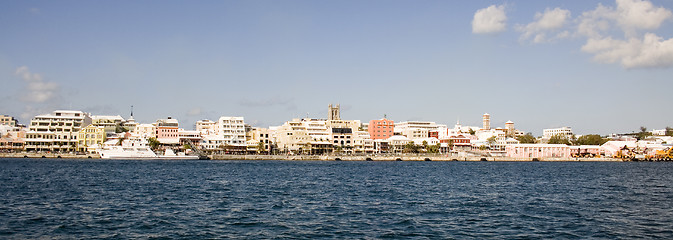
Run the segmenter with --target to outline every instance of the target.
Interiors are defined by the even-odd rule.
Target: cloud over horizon
[[[625,69],[644,68],[664,68],[673,67],[673,39],[665,39],[649,31],[659,29],[664,22],[673,16],[670,10],[660,7],[655,7],[651,2],[644,0],[616,0],[616,8],[604,6],[600,4],[592,11],[584,12],[578,19],[577,33],[588,38],[580,50],[594,55],[594,61],[602,63],[620,63]],[[615,36],[614,30],[618,30],[624,36]]]
[[[44,81],[41,74],[35,73],[31,73],[27,66],[21,66],[15,70],[15,75],[19,77],[24,81],[25,85],[25,92],[20,96],[20,100],[25,102],[34,103],[44,103],[48,101],[52,100],[57,97],[57,94],[59,90],[59,86],[57,83]]]
[[[668,68],[673,67],[673,38],[666,39],[654,33],[667,21],[673,18],[673,13],[669,9],[654,6],[649,0],[615,0],[615,7],[599,4],[595,9],[583,12],[576,18],[572,20],[571,11],[557,7],[553,9],[548,8],[535,14],[535,21],[527,24],[519,24],[515,26],[516,31],[521,32],[520,41],[525,42],[540,43],[551,42],[573,36],[577,37],[586,38],[585,44],[581,46],[580,51],[592,54],[594,62],[611,64],[618,63],[625,69],[650,68]],[[505,31],[504,22],[504,8],[493,6],[478,10],[474,17],[473,24],[473,33],[485,33]],[[503,18],[495,18],[499,14],[503,14]]]
[[[546,8],[543,14],[539,12],[535,14],[535,21],[524,26],[519,24],[516,28],[518,32],[522,32],[521,40],[525,41],[532,38],[532,43],[539,43],[551,41],[568,37],[570,32],[566,31],[560,31],[566,24],[571,17],[571,14],[569,10],[558,8],[551,9]]]
[[[506,30],[506,24],[507,18],[504,5],[491,5],[489,7],[477,10],[474,15],[472,23],[472,32],[478,34],[484,34],[497,33],[502,32]]]

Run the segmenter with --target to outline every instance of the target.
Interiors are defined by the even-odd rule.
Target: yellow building
[[[101,148],[106,139],[106,134],[105,127],[101,126],[96,126],[92,125],[89,125],[78,132],[78,151],[84,152],[84,151],[92,153],[96,152],[96,148]]]

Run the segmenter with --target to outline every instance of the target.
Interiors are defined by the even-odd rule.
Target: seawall
[[[410,155],[402,154],[400,155],[209,155],[210,159],[215,160],[276,160],[299,161],[500,161],[504,162],[531,161],[563,161],[567,162],[574,161],[602,161],[622,161],[621,159],[611,158],[543,158],[539,159],[525,158],[493,157],[470,157],[446,155]],[[82,159],[96,159],[101,157],[97,154],[82,154],[60,153],[0,153],[0,158],[59,158]]]
[[[495,157],[463,157],[447,155],[387,155],[383,156],[375,155],[359,155],[355,156],[351,155],[211,155],[210,158],[214,160],[278,160],[313,161],[622,161],[621,159],[609,158],[547,158],[543,159],[523,158]]]

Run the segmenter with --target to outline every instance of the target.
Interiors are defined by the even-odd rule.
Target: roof
[[[398,141],[402,140],[409,141],[411,140],[405,136],[401,135],[395,135],[393,136],[388,138],[387,140],[390,141]]]

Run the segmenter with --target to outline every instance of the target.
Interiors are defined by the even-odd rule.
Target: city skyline
[[[0,113],[17,117],[25,125],[33,116],[59,109],[76,109],[99,115],[121,115],[127,119],[132,104],[137,122],[151,122],[170,116],[190,125],[200,119],[215,119],[220,116],[242,116],[252,125],[263,127],[280,125],[293,118],[327,117],[327,103],[341,103],[342,118],[366,121],[382,118],[384,114],[395,121],[422,120],[452,125],[458,120],[465,125],[480,126],[482,113],[489,112],[493,117],[491,125],[502,128],[507,120],[514,121],[519,129],[538,135],[546,128],[569,126],[578,134],[634,132],[642,125],[655,130],[669,126],[673,115],[664,105],[673,99],[666,90],[672,88],[673,64],[673,1],[606,0],[598,1],[564,2],[481,1],[458,4],[440,1],[406,2],[402,1],[338,2],[287,1],[283,2],[114,2],[7,2],[0,12],[0,29],[6,34],[0,41],[0,78],[6,94],[0,98]]]

